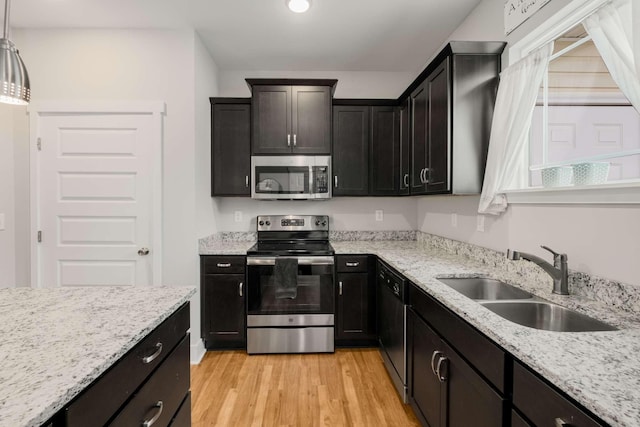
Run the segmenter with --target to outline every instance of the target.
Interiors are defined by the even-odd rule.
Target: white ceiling
[[[11,3],[11,26],[22,28],[196,28],[219,68],[225,70],[312,71],[418,71],[481,0],[313,0],[311,9],[305,14],[294,14],[287,9],[284,0],[19,0]]]

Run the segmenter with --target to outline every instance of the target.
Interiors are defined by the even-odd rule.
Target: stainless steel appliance
[[[251,162],[252,198],[261,199],[327,199],[331,197],[330,179],[331,175],[331,156],[311,156],[297,155],[295,156],[251,156]]]
[[[378,326],[380,350],[384,363],[393,383],[404,403],[408,403],[407,369],[406,330],[407,320],[407,305],[408,293],[406,280],[398,275],[382,262],[378,261],[377,266],[378,318],[379,322]]]
[[[280,215],[276,216],[257,216],[258,242],[247,251],[247,350],[248,354],[267,353],[291,353],[334,352],[334,251],[329,242],[329,220],[327,216]]]

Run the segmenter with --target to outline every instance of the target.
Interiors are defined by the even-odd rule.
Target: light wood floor
[[[193,427],[218,426],[420,426],[409,406],[402,404],[384,368],[382,360],[377,349],[338,350],[333,354],[275,355],[248,355],[243,351],[207,352],[201,364],[191,368],[192,415]]]

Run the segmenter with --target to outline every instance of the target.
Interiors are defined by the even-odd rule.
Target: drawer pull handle
[[[239,290],[238,288],[239,296],[242,297],[243,295],[243,282],[240,282],[239,285]]]
[[[161,342],[158,342],[155,346],[157,350],[152,354],[148,356],[142,358],[142,362],[145,364],[151,363],[153,361],[161,354],[163,346]]]
[[[231,267],[231,263],[217,263],[217,267],[220,268],[227,268]]]
[[[145,420],[143,421],[142,426],[143,427],[150,427],[158,420],[162,413],[163,409],[163,401],[159,401],[153,406],[158,409],[156,413],[151,419]]]
[[[436,375],[441,383],[444,383],[447,379],[446,372],[442,372],[442,368],[444,367],[446,371],[446,369],[448,360],[445,356],[440,356],[436,369]]]
[[[435,364],[435,358],[439,356],[444,354],[440,351],[437,351],[437,350],[433,352],[431,360],[431,367],[433,374],[437,376],[437,374]]]
[[[346,262],[346,266],[349,267],[355,267],[359,266],[360,263],[358,262]]]
[[[555,418],[555,427],[568,427],[572,425],[560,418]]]

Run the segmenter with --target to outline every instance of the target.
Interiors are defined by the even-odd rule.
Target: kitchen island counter
[[[0,358],[2,365],[0,372],[0,427],[38,426],[46,422],[187,301],[196,292],[194,287],[106,287],[51,288],[47,289],[15,288],[0,289]]]

